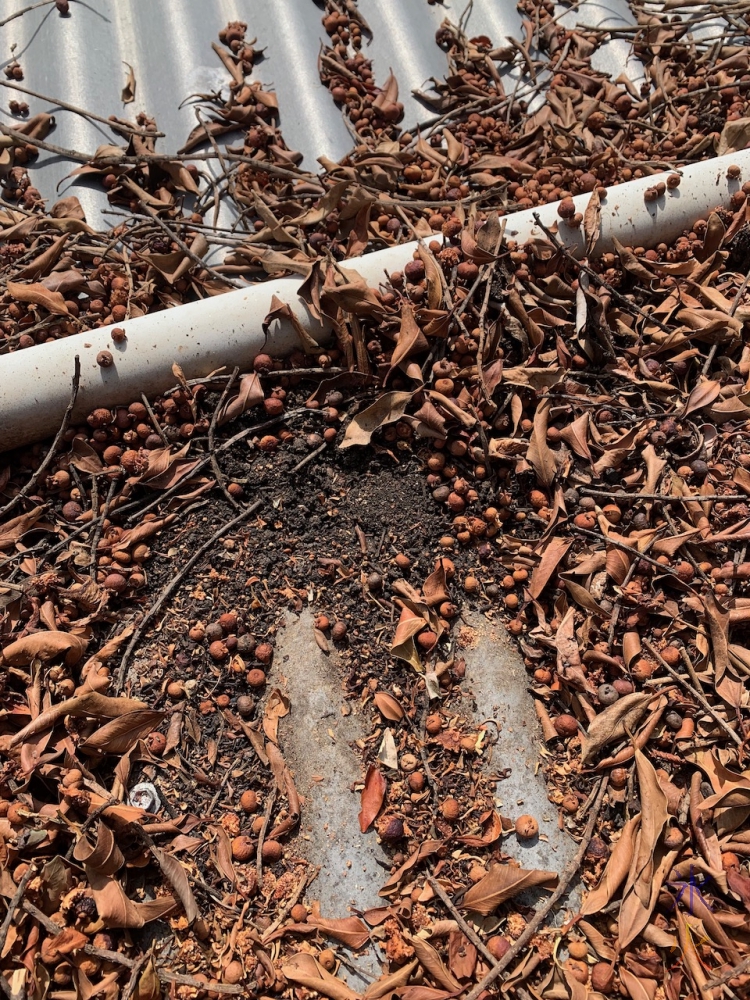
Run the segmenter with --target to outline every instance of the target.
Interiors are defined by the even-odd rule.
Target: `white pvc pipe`
[[[111,342],[112,327],[104,327],[0,357],[0,452],[55,434],[69,400],[76,354],[81,360],[80,390],[72,420],[81,421],[92,409],[132,402],[143,393],[152,397],[175,383],[171,367],[177,361],[188,379],[202,377],[219,368],[248,367],[254,356],[263,351],[280,356],[301,345],[290,322],[274,321],[267,343],[261,326],[274,294],[291,308],[316,341],[323,344],[331,332],[312,317],[298,294],[301,278],[286,276],[122,323],[128,339],[120,345]],[[669,243],[716,207],[728,206],[730,198],[750,176],[750,149],[683,168],[681,185],[652,202],[644,201],[644,192],[669,175],[665,173],[611,187],[601,205],[600,234],[595,253],[611,250],[613,236],[626,246],[650,248],[661,242]],[[535,211],[547,228],[557,224],[558,238],[577,256],[585,252],[584,227],[575,229],[558,217],[556,202],[507,216],[505,236],[520,244],[545,235],[534,219]],[[401,270],[411,258],[418,244],[408,243],[343,262],[344,267],[357,270],[370,286],[377,286],[390,271]],[[115,356],[112,367],[100,368],[95,357],[103,349]],[[584,213],[591,196],[586,194],[575,197],[576,211]],[[740,179],[727,179],[727,167],[732,163],[740,167]]]

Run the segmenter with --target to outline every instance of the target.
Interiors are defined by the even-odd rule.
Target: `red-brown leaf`
[[[382,806],[387,788],[387,783],[385,778],[376,766],[369,765],[365,780],[365,785],[361,794],[361,810],[359,814],[359,823],[362,834],[366,832],[378,814]]]

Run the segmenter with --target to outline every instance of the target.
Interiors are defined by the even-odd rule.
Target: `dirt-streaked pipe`
[[[324,344],[331,332],[312,317],[298,293],[302,279],[286,276],[118,324],[126,329],[127,341],[118,345],[111,340],[112,325],[0,356],[0,452],[54,435],[69,401],[75,356],[81,357],[80,395],[72,418],[79,421],[93,409],[131,402],[142,394],[156,395],[175,383],[171,365],[177,361],[188,378],[202,377],[219,368],[248,367],[254,356],[262,351],[281,356],[300,345],[291,323],[274,321],[267,341],[261,326],[274,294],[291,308],[316,341]],[[611,187],[601,202],[600,235],[594,252],[610,251],[615,236],[623,245],[649,247],[674,239],[717,206],[728,207],[731,197],[750,176],[750,149],[684,167],[680,185],[651,202],[644,201],[645,190],[667,179],[667,172]],[[574,228],[558,217],[556,203],[512,214],[506,218],[506,238],[521,243],[544,234],[534,220],[535,211],[547,227],[557,226],[558,237],[573,254],[585,253],[584,227]],[[344,262],[344,266],[356,270],[374,287],[390,272],[402,269],[411,258],[417,243],[407,243]],[[115,364],[101,369],[95,359],[101,350],[111,351]],[[591,197],[586,194],[575,197],[576,211],[584,213]],[[738,179],[726,176],[730,164],[741,168]]]

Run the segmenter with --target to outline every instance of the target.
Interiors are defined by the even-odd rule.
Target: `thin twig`
[[[658,568],[661,571],[674,576],[678,576],[677,571],[661,563],[649,556],[644,552],[640,552],[635,548],[608,536],[572,525],[572,531],[598,540],[615,547],[630,554],[636,558],[643,560]]]
[[[326,449],[328,442],[325,441],[313,451],[303,458],[291,471],[294,473],[298,471],[312,461]]]
[[[133,994],[137,986],[139,977],[142,970],[152,955],[148,952],[138,958],[132,968],[129,980],[121,996],[120,1000],[128,1000]]]
[[[238,289],[246,288],[246,285],[216,271],[211,267],[188,246],[177,234],[158,214],[153,208],[141,200],[140,204],[143,209],[157,224],[178,246],[180,250],[214,279]]]
[[[716,501],[735,502],[750,502],[750,496],[734,494],[727,495],[717,494],[682,496],[655,494],[639,494],[617,493],[585,486],[581,486],[578,491],[588,495],[602,496],[611,501],[623,501],[656,500],[667,503]]]
[[[103,529],[104,523],[109,513],[110,506],[117,486],[117,479],[113,478],[110,483],[108,494],[100,514],[98,510],[94,513],[95,521],[95,526],[92,537],[90,547],[91,569],[90,575],[94,578],[96,571],[96,553],[99,540]]]
[[[562,874],[557,888],[549,899],[535,913],[523,932],[506,953],[493,967],[480,983],[467,995],[466,1000],[477,1000],[484,992],[516,958],[536,934],[550,913],[567,892],[570,884],[579,870],[593,833],[599,814],[608,782],[608,776],[604,776],[600,781],[596,796],[583,837],[575,856]]]
[[[108,962],[112,962],[131,969],[136,965],[137,961],[126,956],[121,953],[99,948],[89,944],[84,944],[81,949],[84,953]],[[27,913],[42,926],[53,936],[57,936],[60,932],[60,926],[48,917],[38,908],[25,899],[21,904],[23,909]],[[157,966],[159,977],[165,980],[202,989],[205,984],[191,976],[173,972],[161,966]],[[223,994],[238,994],[245,993],[244,986],[219,983],[211,983],[211,992]],[[0,981],[5,977],[0,976]]]
[[[256,866],[258,885],[262,885],[263,867],[263,862],[262,855],[263,847],[277,793],[277,786],[275,781],[269,793],[264,811],[263,822],[259,834],[256,857]]]
[[[426,880],[433,890],[439,897],[454,919],[464,934],[484,957],[488,960],[491,965],[495,963],[496,959],[481,939],[465,920],[450,899],[445,891],[436,879],[432,876],[427,875]]]
[[[171,447],[163,429],[159,423],[148,399],[145,393],[141,393],[141,398],[157,435],[160,437],[165,447]]]
[[[220,538],[250,516],[262,505],[263,501],[259,500],[243,511],[239,515],[223,525],[202,545],[167,584],[162,590],[157,599],[138,625],[124,654],[118,670],[115,689],[119,693],[122,689],[124,683],[127,666],[131,655],[141,638],[147,625],[154,619],[171,595],[180,585],[193,566],[209,552]]]
[[[721,986],[733,979],[750,971],[750,955],[739,963],[725,972],[705,983],[706,990]]]
[[[2,953],[4,948],[9,928],[16,911],[20,904],[29,882],[36,874],[36,870],[33,865],[29,865],[26,871],[23,875],[13,896],[8,904],[8,908],[0,929],[0,953]]]
[[[701,705],[704,709],[725,732],[736,745],[741,746],[743,741],[737,734],[716,712],[710,705],[703,694],[667,663],[649,640],[643,638],[643,643],[646,647],[675,681],[687,690]]]
[[[0,81],[0,86],[13,90],[52,104],[62,109],[67,110],[86,118],[103,123],[108,126],[114,131],[120,131],[146,138],[152,138],[165,137],[165,133],[148,131],[143,130],[129,124],[103,117],[57,98],[50,97],[22,86],[14,82]]]
[[[0,27],[2,27],[13,20],[31,11],[40,7],[47,6],[55,2],[55,0],[38,0],[40,1],[27,7],[17,11],[0,21]]]
[[[59,429],[43,461],[27,483],[11,500],[5,507],[0,510],[0,519],[16,506],[18,502],[32,492],[48,468],[68,427],[70,419],[78,394],[81,373],[80,358],[76,354],[74,362],[74,373],[72,382],[71,395]]]

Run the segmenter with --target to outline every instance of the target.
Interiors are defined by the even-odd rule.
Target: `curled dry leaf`
[[[384,394],[374,403],[362,411],[354,417],[347,428],[344,438],[340,445],[341,449],[356,445],[363,446],[369,444],[373,433],[381,427],[400,419],[414,393],[403,391],[393,391]]]
[[[97,825],[96,843],[92,844],[86,835],[80,836],[76,843],[73,853],[73,857],[85,866],[102,875],[112,875],[120,869],[124,863],[124,858],[116,843],[114,835],[108,826],[100,821]]]
[[[362,834],[367,831],[377,816],[383,804],[387,787],[386,779],[375,765],[369,765],[366,776],[364,787],[361,793],[361,809],[359,815],[359,824]]]
[[[35,658],[45,663],[61,656],[68,667],[74,665],[82,658],[86,645],[85,641],[74,634],[57,631],[33,633],[6,646],[2,654],[6,663],[11,666],[21,667],[29,665]]]
[[[174,897],[167,896],[141,903],[136,903],[130,900],[119,883],[111,877],[98,874],[92,870],[87,872],[99,916],[106,928],[139,928],[154,920],[164,917],[173,911],[175,907]]]
[[[286,961],[281,968],[282,973],[287,980],[305,987],[333,1000],[359,1000],[358,995],[341,980],[327,972],[315,959],[311,954],[304,952],[299,952]]]
[[[646,711],[649,703],[654,700],[655,694],[648,692],[643,693],[635,692],[621,698],[596,716],[590,725],[582,747],[581,762],[585,764],[594,759],[601,749],[611,743],[634,735],[636,728]]]
[[[121,93],[121,101],[124,105],[134,102],[136,90],[136,80],[134,70],[132,66],[126,62],[123,64],[128,68],[128,73],[126,81]]]

